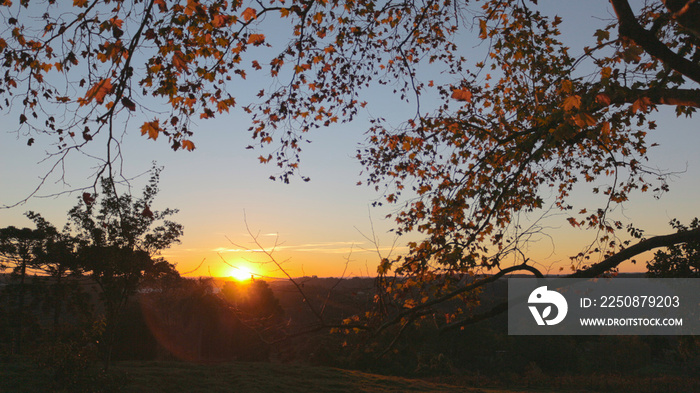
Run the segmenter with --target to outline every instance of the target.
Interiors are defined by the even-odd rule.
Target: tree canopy
[[[72,3],[4,0],[0,9],[6,27],[0,34],[3,77],[0,83],[1,106],[19,108],[19,131],[31,145],[40,137],[57,143],[52,153],[59,159],[105,135],[104,171],[112,172],[125,121],[141,112],[147,119],[135,125],[149,140],[166,140],[174,150],[193,150],[196,139],[195,121],[222,115],[241,104],[252,117],[252,147],[272,145],[274,153],[260,155],[259,161],[278,164],[280,179],[287,182],[299,166],[299,153],[310,130],[352,120],[366,104],[362,90],[373,84],[390,85],[398,96],[416,106],[415,114],[397,128],[375,118],[357,157],[366,170],[366,183],[382,191],[387,203],[397,204],[397,232],[419,231],[426,240],[409,244],[410,252],[400,259],[381,261],[379,274],[394,272],[423,281],[500,268],[504,259],[529,269],[522,247],[537,227],[520,227],[517,217],[524,214],[542,215],[551,209],[563,212],[570,225],[595,230],[598,244],[589,251],[610,257],[624,246],[615,234],[626,224],[608,217],[611,207],[626,202],[634,191],[660,193],[668,189],[665,175],[647,163],[647,133],[657,127],[652,113],[660,106],[674,107],[678,116],[691,117],[700,105],[699,3],[685,0],[650,1],[635,9],[625,0],[610,0],[613,16],[603,22],[581,54],[572,53],[559,29],[562,19],[536,1],[464,1],[282,0],[269,2],[173,0],[116,1],[76,0]],[[258,92],[258,101],[240,104],[235,87],[253,71],[270,77],[272,87]],[[573,206],[571,190],[581,183],[604,200],[599,206]],[[483,57],[475,61],[460,45],[463,35],[472,33],[482,42]],[[422,111],[422,97],[438,98],[434,111]],[[582,252],[579,269],[590,255]],[[627,227],[633,235],[642,235],[633,227]]]

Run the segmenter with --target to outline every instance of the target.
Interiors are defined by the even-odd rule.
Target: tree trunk
[[[26,267],[27,261],[23,260],[21,264],[19,289],[17,297],[17,304],[15,316],[16,317],[15,326],[15,333],[13,339],[13,343],[12,354],[21,354],[21,348],[24,312],[25,294],[25,287]]]

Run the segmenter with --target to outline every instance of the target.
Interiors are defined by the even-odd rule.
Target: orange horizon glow
[[[256,275],[259,275],[246,266],[237,266],[233,265],[225,271],[224,277],[230,277],[237,281],[241,282],[249,280]]]

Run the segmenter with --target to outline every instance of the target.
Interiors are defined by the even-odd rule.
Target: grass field
[[[197,364],[181,362],[147,361],[117,362],[106,375],[100,371],[97,365],[88,372],[73,372],[77,377],[63,384],[63,389],[58,389],[50,367],[42,367],[26,358],[0,360],[0,392],[101,392],[149,393],[160,392],[317,392],[340,393],[377,392],[450,392],[485,393],[517,393],[530,392],[551,393],[558,392],[573,393],[619,391],[670,392],[683,391],[697,391],[697,382],[694,378],[690,384],[680,386],[678,381],[669,384],[635,377],[626,384],[615,383],[608,379],[605,384],[577,381],[563,385],[570,388],[545,389],[527,388],[471,388],[468,381],[447,378],[443,379],[462,386],[431,382],[424,380],[386,376],[326,367],[313,367],[291,364],[240,362],[209,364]],[[571,388],[571,386],[598,386],[590,390]],[[636,389],[643,385],[645,389]]]
[[[460,387],[430,382],[422,380],[378,375],[354,371],[323,367],[310,367],[299,365],[237,362],[218,364],[195,364],[180,362],[165,362],[133,361],[135,362],[117,362],[111,370],[106,391],[116,391],[129,393],[180,392],[282,392],[288,393],[303,392],[353,393],[364,392],[436,392],[499,393],[534,392],[554,392],[553,390],[523,389],[510,390]],[[32,363],[16,360],[0,363],[0,392],[43,392],[56,391],[49,371]],[[62,390],[67,392],[80,391],[102,391],[102,385],[95,380]],[[586,392],[586,390],[570,390],[566,392]]]

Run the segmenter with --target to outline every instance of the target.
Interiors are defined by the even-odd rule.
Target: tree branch
[[[619,252],[603,261],[588,268],[562,278],[591,278],[596,277],[617,266],[624,261],[637,255],[655,248],[672,246],[672,245],[694,241],[700,242],[700,228],[692,230],[680,232],[673,234],[658,236],[643,240],[636,244]],[[508,310],[508,303],[504,302],[495,306],[486,312],[474,315],[462,320],[446,325],[441,328],[441,333],[475,323],[492,317],[500,314]]]
[[[627,0],[610,0],[619,21],[619,35],[630,39],[643,48],[646,52],[662,61],[671,68],[700,84],[700,65],[694,63],[672,51],[653,34],[642,27],[638,22]]]
[[[381,325],[377,331],[379,333],[388,327],[397,323],[403,318],[407,316],[416,314],[419,311],[437,304],[440,304],[455,297],[460,294],[476,289],[482,286],[495,281],[505,275],[516,271],[525,270],[529,271],[538,277],[543,277],[540,271],[524,262],[523,264],[512,266],[502,270],[495,274],[474,282],[435,299],[432,300],[405,311],[399,313],[395,317]]]

